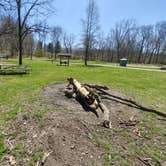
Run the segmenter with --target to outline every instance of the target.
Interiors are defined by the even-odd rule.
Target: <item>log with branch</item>
[[[98,108],[102,111],[104,115],[103,118],[104,119],[103,126],[109,128],[111,128],[110,114],[110,110],[106,107],[102,101],[102,99],[105,99],[115,101],[125,105],[139,109],[145,111],[154,113],[165,118],[166,118],[166,114],[162,112],[143,106],[135,101],[134,100],[125,98],[111,94],[108,87],[99,85],[83,84],[79,83],[76,79],[72,78],[68,78],[68,81],[69,83],[66,88],[65,91],[66,96],[75,98],[84,106],[89,109],[93,112],[98,116],[97,111]],[[126,124],[128,125],[132,125],[130,121],[130,124]],[[133,125],[135,125],[136,122],[133,124],[133,121],[132,124]]]
[[[104,119],[103,126],[107,128],[111,128],[111,122],[109,116],[110,111],[108,109],[104,104],[97,93],[96,94],[92,87],[91,89],[87,86],[83,85],[77,81],[78,80],[72,78],[68,78],[68,81],[69,83],[66,88],[65,92],[66,96],[71,97],[73,97],[80,101],[86,108],[88,108],[94,112],[96,112],[96,111],[99,107],[100,109],[104,114],[103,119]]]

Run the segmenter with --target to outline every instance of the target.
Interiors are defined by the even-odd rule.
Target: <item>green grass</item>
[[[2,156],[5,152],[6,150],[6,149],[4,145],[3,136],[0,131],[0,160]]]
[[[17,111],[21,111],[22,102],[23,103],[27,100],[35,100],[36,95],[34,95],[35,91],[43,87],[48,84],[52,83],[56,83],[65,82],[67,77],[73,77],[84,82],[94,83],[99,84],[103,84],[118,89],[132,97],[133,97],[141,103],[153,108],[156,108],[162,111],[166,111],[165,109],[166,93],[166,88],[165,84],[166,80],[166,73],[159,72],[143,71],[128,69],[115,68],[107,67],[85,67],[81,64],[76,64],[74,63],[67,67],[58,66],[54,63],[53,65],[51,62],[42,60],[24,60],[24,63],[31,65],[32,69],[31,74],[23,75],[0,75],[0,97],[1,101],[0,106],[0,119],[9,119],[17,115]],[[16,63],[16,60],[13,61]]]
[[[31,166],[35,165],[36,162],[42,159],[43,155],[44,155],[43,152],[43,148],[42,147],[38,147],[35,152],[32,156],[31,160],[28,165]]]

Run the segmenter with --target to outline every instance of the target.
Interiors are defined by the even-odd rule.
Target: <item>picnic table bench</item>
[[[27,73],[32,69],[28,68],[28,65],[24,65],[10,64],[0,64],[0,74],[25,74]]]

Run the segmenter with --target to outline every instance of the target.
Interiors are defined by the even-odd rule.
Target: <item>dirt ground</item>
[[[138,154],[139,148],[142,144],[155,143],[155,140],[159,148],[164,148],[163,145],[159,146],[161,142],[165,143],[164,138],[166,137],[159,137],[150,138],[150,143],[148,137],[139,131],[139,126],[135,125],[128,126],[124,123],[127,122],[132,118],[139,120],[139,125],[141,125],[141,118],[148,114],[143,112],[119,103],[115,101],[105,100],[103,101],[110,110],[110,119],[112,123],[112,129],[105,128],[101,125],[103,113],[98,109],[99,117],[98,119],[94,113],[85,111],[75,99],[70,99],[65,96],[63,91],[66,84],[53,84],[45,87],[39,92],[40,96],[37,100],[24,104],[25,110],[24,112],[20,112],[15,120],[10,120],[6,126],[8,128],[3,130],[6,135],[5,140],[7,146],[8,152],[3,158],[1,164],[3,166],[13,165],[24,166],[33,165],[38,166],[42,165],[43,156],[47,156],[44,161],[44,166],[80,166],[125,165],[160,165],[164,164],[164,159],[160,161],[155,161],[147,152]],[[125,95],[115,90],[111,89],[111,93],[122,97],[126,97]],[[163,121],[161,125],[165,125]]]

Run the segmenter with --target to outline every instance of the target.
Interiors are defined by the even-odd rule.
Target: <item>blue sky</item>
[[[166,0],[96,0],[99,9],[101,30],[107,33],[114,26],[116,22],[121,20],[124,19],[136,19],[139,25],[148,24],[154,24],[159,21],[164,20],[166,20]],[[73,33],[77,35],[81,34],[81,21],[80,21],[85,15],[85,11],[88,1],[89,0],[55,0],[56,12],[56,16],[48,17],[48,21],[50,25],[59,25],[63,27],[68,33]]]

